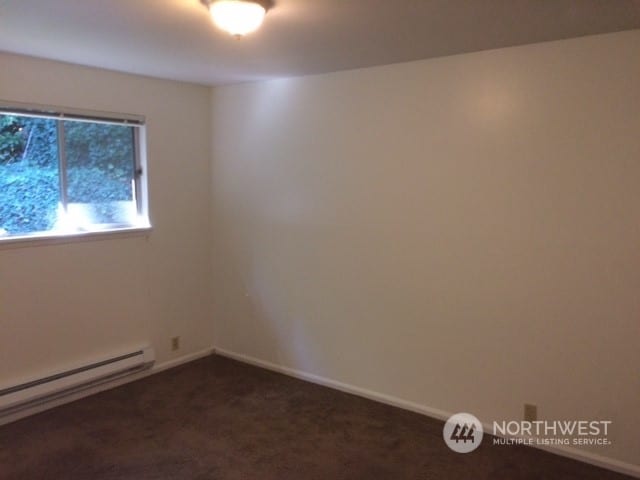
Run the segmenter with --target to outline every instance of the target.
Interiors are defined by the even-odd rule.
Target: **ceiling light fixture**
[[[214,22],[218,27],[236,37],[241,37],[258,29],[261,25],[267,11],[272,5],[272,0],[201,0],[201,3],[205,5],[209,10]]]

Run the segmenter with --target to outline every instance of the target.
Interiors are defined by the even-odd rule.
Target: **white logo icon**
[[[477,417],[467,413],[459,413],[450,417],[445,424],[443,431],[443,437],[445,442],[450,449],[459,453],[469,453],[479,447],[483,437],[483,427]]]

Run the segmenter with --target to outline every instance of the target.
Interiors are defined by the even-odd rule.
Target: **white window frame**
[[[135,200],[137,211],[137,217],[135,223],[104,226],[98,226],[94,229],[60,230],[53,230],[20,235],[0,236],[0,246],[5,245],[26,242],[45,242],[52,241],[56,242],[89,238],[99,236],[138,232],[148,232],[151,228],[149,216],[146,134],[146,120],[144,116],[139,115],[108,112],[7,101],[0,99],[0,114],[52,119],[57,120],[58,132],[59,173],[61,185],[61,204],[66,208],[66,191],[65,187],[66,169],[66,158],[64,146],[64,130],[61,123],[65,120],[82,121],[96,123],[112,124],[133,127],[134,143],[134,178]]]

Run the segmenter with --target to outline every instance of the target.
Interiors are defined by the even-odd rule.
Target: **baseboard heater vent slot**
[[[110,381],[151,367],[155,361],[154,352],[151,347],[146,347],[139,350],[99,360],[67,370],[24,382],[4,388],[0,388],[0,416],[10,415],[24,409],[50,401],[90,387]]]

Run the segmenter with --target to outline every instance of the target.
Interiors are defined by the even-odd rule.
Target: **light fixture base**
[[[266,10],[264,11],[269,11],[274,5],[274,0],[244,0],[250,2],[255,3],[261,6]],[[200,0],[200,3],[204,5],[204,6],[208,8],[213,4],[217,2],[223,0]]]

